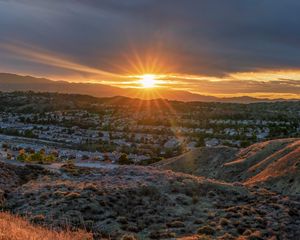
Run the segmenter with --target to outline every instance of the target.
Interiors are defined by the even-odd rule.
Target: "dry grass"
[[[66,231],[64,232],[60,232],[48,230],[39,226],[35,226],[31,224],[27,221],[19,217],[14,216],[8,213],[0,213],[0,240],[93,240],[92,234],[83,231],[75,232]]]

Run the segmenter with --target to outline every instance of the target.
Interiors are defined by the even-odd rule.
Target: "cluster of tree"
[[[24,149],[22,149],[19,151],[19,155],[17,156],[17,160],[23,162],[29,163],[44,164],[49,164],[53,163],[57,161],[57,157],[53,154],[51,154],[47,155],[43,149],[38,152],[36,152],[26,153]]]
[[[18,131],[17,129],[11,128],[0,128],[0,134],[2,134],[14,136],[18,136],[30,138],[38,138],[38,137],[32,130]]]

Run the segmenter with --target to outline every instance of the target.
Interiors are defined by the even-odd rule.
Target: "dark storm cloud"
[[[110,71],[121,71],[115,66],[126,65],[125,56],[130,56],[134,49],[142,58],[148,53],[161,54],[167,64],[176,66],[175,71],[190,74],[225,75],[229,73],[240,71],[254,71],[260,69],[300,68],[300,2],[296,0],[229,0],[225,1],[217,0],[90,0],[83,1],[67,0],[40,1],[36,0],[16,1],[0,1],[0,42],[26,43],[69,58],[81,64]],[[11,56],[6,52],[1,52],[0,62],[2,66],[11,66],[15,56]],[[25,61],[17,66],[21,68],[29,67],[33,64]]]

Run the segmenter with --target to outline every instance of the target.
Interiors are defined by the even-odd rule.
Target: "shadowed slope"
[[[152,165],[161,169],[167,169],[180,172],[213,178],[222,178],[218,170],[224,163],[228,162],[234,158],[238,152],[239,149],[222,146],[223,147],[205,148],[205,147],[194,149],[182,155],[168,159],[163,160],[157,163]]]
[[[260,185],[268,187],[280,192],[288,194],[300,194],[300,139],[278,139],[255,144],[238,152],[233,149],[224,147],[205,148],[191,151],[173,159],[165,160],[155,164],[156,167],[166,169],[182,172],[191,173],[230,182],[242,182],[248,185]]]

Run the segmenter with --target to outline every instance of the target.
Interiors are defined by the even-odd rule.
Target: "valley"
[[[108,98],[98,98],[82,95],[72,95],[52,93],[13,92],[0,94],[0,203],[4,219],[13,219],[39,234],[43,232],[62,240],[69,238],[123,240],[165,239],[272,240],[279,239],[298,240],[300,236],[300,171],[299,104],[295,102],[255,103],[251,104],[224,103],[178,102],[161,99],[150,101],[120,97]],[[28,233],[24,226],[17,231]],[[3,219],[5,226],[12,226]]]

